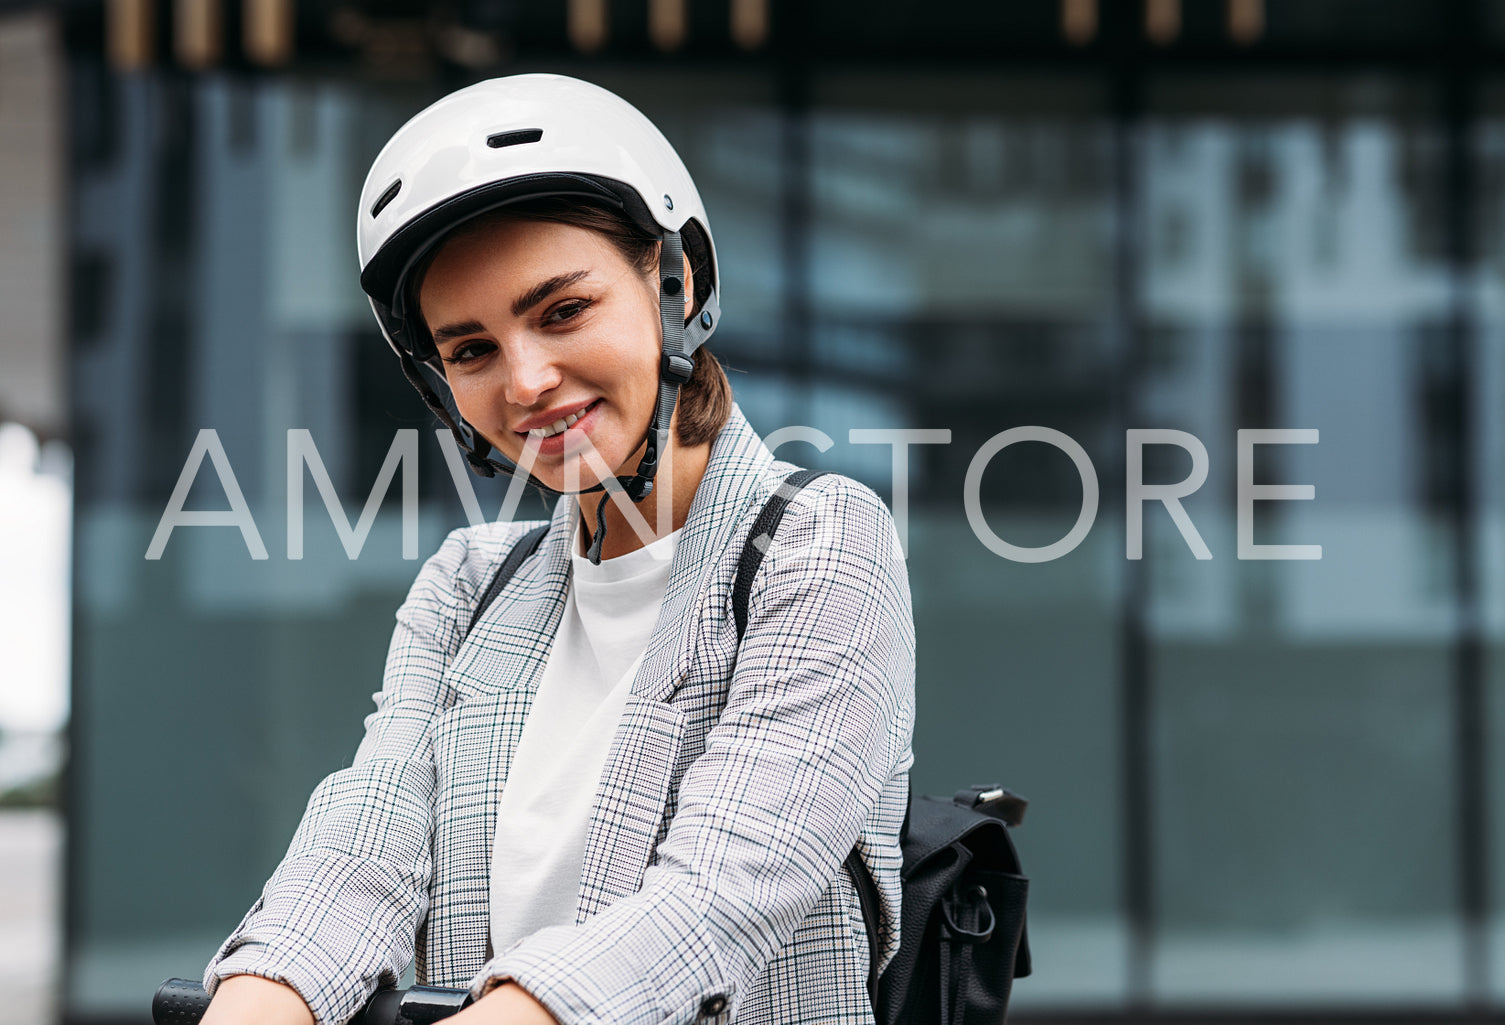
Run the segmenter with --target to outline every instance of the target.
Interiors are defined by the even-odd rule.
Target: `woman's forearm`
[[[509,982],[493,989],[475,1003],[453,1018],[460,1025],[560,1025],[545,1007],[517,984]]]
[[[254,975],[235,975],[224,979],[217,989],[209,1007],[201,1021],[201,1025],[314,1025],[314,1016],[298,992],[285,984]]]

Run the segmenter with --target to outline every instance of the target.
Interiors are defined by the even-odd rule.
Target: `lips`
[[[604,400],[598,399],[581,406],[561,408],[568,410],[562,417],[556,411],[549,411],[557,419],[542,422],[542,415],[529,422],[536,425],[525,431],[517,431],[515,435],[523,441],[524,460],[528,452],[547,459],[558,458],[584,444],[590,444],[586,440],[604,407]]]
[[[530,437],[547,438],[563,432],[575,423],[584,415],[584,411],[577,413],[571,414],[554,422],[548,426],[531,429],[527,433]]]
[[[540,439],[546,438],[562,433],[585,415],[601,400],[597,399],[571,407],[562,407],[537,417],[531,418],[515,429],[516,433]]]

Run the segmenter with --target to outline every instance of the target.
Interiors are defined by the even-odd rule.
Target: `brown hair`
[[[454,233],[478,231],[502,221],[529,220],[555,222],[595,231],[605,237],[641,275],[657,277],[659,240],[615,209],[571,198],[553,197],[521,202],[480,215],[457,228]],[[694,367],[690,380],[681,386],[675,409],[675,434],[679,443],[690,448],[706,444],[717,436],[730,417],[733,401],[731,385],[718,359],[703,345],[692,354]],[[691,236],[692,221],[684,233],[691,262],[694,294],[689,316],[693,316],[710,293],[711,277],[707,247],[702,238]],[[426,273],[443,244],[432,245],[408,275],[407,304],[411,310],[419,310],[417,298]]]

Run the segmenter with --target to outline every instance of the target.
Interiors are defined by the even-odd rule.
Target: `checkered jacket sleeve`
[[[883,503],[863,485],[834,475],[814,482],[791,505],[766,556],[750,597],[748,623],[723,711],[680,784],[678,808],[639,889],[577,925],[543,929],[494,957],[471,987],[478,997],[502,981],[516,980],[565,1025],[640,1025],[735,1020],[738,1001],[829,888],[891,776],[908,768],[913,714],[914,633],[906,571],[893,523]],[[842,997],[865,1006],[861,991]]]
[[[460,644],[459,625],[474,600],[475,582],[465,578],[467,536],[457,530],[425,564],[398,613],[381,691],[352,765],[325,778],[314,791],[292,843],[259,898],[207,967],[203,983],[211,996],[222,979],[235,974],[253,974],[288,984],[302,995],[320,1025],[334,1025],[351,1017],[379,985],[394,986],[414,956],[415,932],[428,911],[435,773],[430,746],[432,718],[453,700],[443,681],[444,667]]]

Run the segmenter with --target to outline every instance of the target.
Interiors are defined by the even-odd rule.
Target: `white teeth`
[[[545,427],[530,429],[528,434],[533,437],[542,439],[556,435],[566,430],[580,419],[584,415],[585,409],[578,413],[572,414]]]

